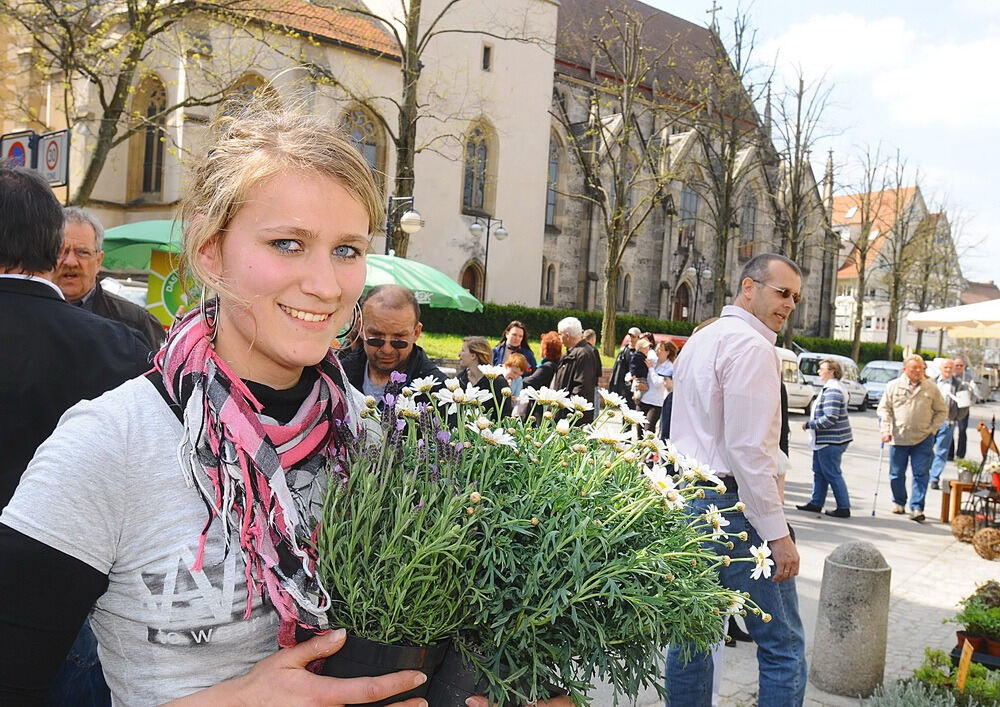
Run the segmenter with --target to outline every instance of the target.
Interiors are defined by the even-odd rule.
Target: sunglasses
[[[366,345],[375,348],[381,348],[388,341],[392,348],[399,350],[405,349],[410,346],[410,342],[400,339],[388,339],[376,337],[369,337],[364,340]]]
[[[752,280],[757,284],[765,286],[779,293],[780,297],[784,299],[791,298],[796,305],[802,300],[801,294],[794,291],[788,288],[781,288],[765,282],[757,280]]]

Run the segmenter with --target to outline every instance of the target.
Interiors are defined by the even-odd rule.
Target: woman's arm
[[[80,560],[59,551],[5,525],[0,524],[0,610],[0,705],[41,704],[75,638],[94,603],[107,589],[108,577]]]

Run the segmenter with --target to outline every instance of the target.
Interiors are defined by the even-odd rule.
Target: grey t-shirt
[[[115,704],[136,705],[160,704],[246,673],[254,664],[277,650],[277,614],[269,602],[254,598],[250,618],[244,619],[247,598],[245,570],[237,537],[226,557],[218,522],[208,532],[202,569],[193,569],[207,510],[196,488],[188,488],[176,458],[183,428],[149,381],[138,377],[92,401],[83,401],[66,412],[53,434],[39,449],[22,478],[17,493],[0,518],[3,523],[109,575],[109,588],[97,601],[91,620],[100,645],[99,653]],[[357,410],[357,393],[348,396],[352,414]]]

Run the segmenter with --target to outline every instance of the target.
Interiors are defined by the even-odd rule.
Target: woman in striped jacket
[[[828,489],[832,489],[836,504],[836,509],[824,511],[826,515],[839,518],[850,517],[850,504],[848,491],[841,469],[842,455],[853,438],[847,411],[847,394],[840,381],[842,377],[842,366],[837,362],[827,358],[820,363],[819,374],[823,387],[819,398],[813,407],[811,419],[803,424],[803,429],[810,431],[812,439],[814,483],[812,497],[806,505],[796,505],[797,509],[812,512],[820,512],[825,502]]]

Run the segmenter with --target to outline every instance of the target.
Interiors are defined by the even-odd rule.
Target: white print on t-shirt
[[[143,602],[155,617],[147,627],[147,639],[150,643],[172,646],[190,646],[210,643],[217,632],[242,619],[245,608],[246,586],[242,571],[243,563],[239,562],[241,571],[237,571],[237,556],[240,552],[234,547],[220,564],[208,566],[201,570],[191,570],[195,560],[195,551],[186,545],[163,563],[167,569],[164,573],[143,572],[140,576],[142,585],[146,591]],[[260,605],[259,600],[255,605],[256,610]]]

